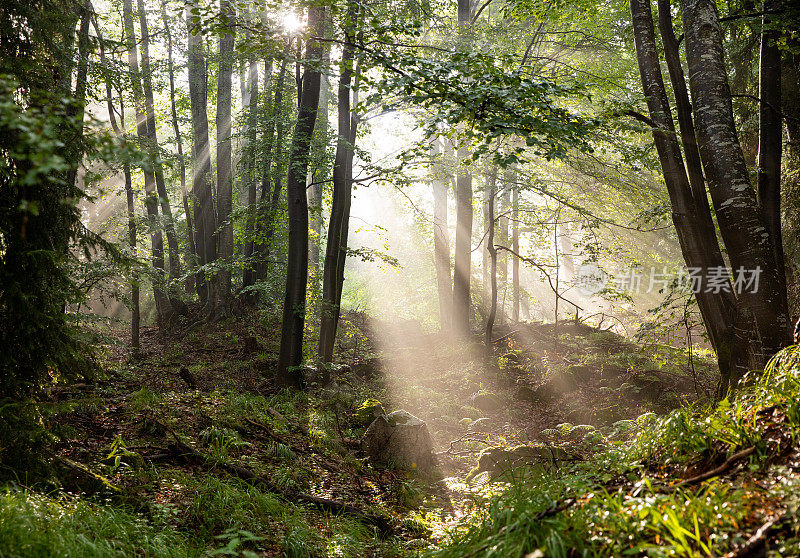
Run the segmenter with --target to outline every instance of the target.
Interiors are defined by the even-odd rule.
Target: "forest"
[[[789,0],[0,0],[0,557],[483,557],[696,556],[753,557],[800,556],[800,5]]]

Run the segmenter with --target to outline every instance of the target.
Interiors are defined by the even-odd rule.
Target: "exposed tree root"
[[[704,481],[721,475],[727,472],[734,465],[738,462],[748,457],[755,452],[756,447],[752,446],[734,454],[722,464],[715,468],[694,477],[687,479],[668,487],[668,492],[686,486],[698,484]]]

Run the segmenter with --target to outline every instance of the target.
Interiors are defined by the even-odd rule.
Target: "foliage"
[[[190,545],[185,538],[168,528],[161,530],[149,524],[142,518],[105,505],[94,505],[72,496],[54,498],[13,488],[0,491],[0,555],[10,557],[42,558],[53,556],[99,558],[145,555],[162,558],[173,557],[198,556],[199,552]]]
[[[607,443],[604,450],[571,469],[532,482],[513,480],[500,494],[491,498],[485,510],[476,514],[472,522],[450,531],[441,549],[431,552],[431,556],[525,556],[538,551],[544,556],[564,557],[575,555],[609,556],[632,555],[663,556],[689,556],[723,554],[744,544],[749,529],[755,530],[773,511],[777,500],[800,488],[800,478],[779,468],[770,475],[770,469],[794,442],[800,432],[800,347],[792,346],[773,358],[763,377],[750,379],[751,385],[734,398],[708,407],[684,407],[660,418],[648,415],[623,434],[624,441]],[[745,474],[735,482],[712,478],[698,487],[669,487],[679,481],[686,466],[718,463],[737,450],[755,446],[749,469],[759,471],[760,481]],[[797,547],[797,541],[790,538],[783,543],[785,549]],[[771,488],[759,488],[758,482],[764,482]]]

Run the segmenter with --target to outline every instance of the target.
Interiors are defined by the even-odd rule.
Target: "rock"
[[[359,405],[353,414],[354,421],[358,426],[367,427],[376,419],[386,413],[380,401],[371,397]]]
[[[368,428],[363,438],[362,444],[367,454],[373,462],[384,465],[392,465],[425,473],[430,472],[435,465],[435,458],[432,449],[432,442],[425,422],[406,411],[400,410],[376,418]]]
[[[520,384],[517,388],[515,392],[515,398],[522,401],[533,402],[538,401],[537,391],[526,385]]]
[[[556,398],[561,394],[571,392],[577,389],[578,383],[571,374],[566,372],[562,374],[552,373],[534,390],[535,400],[544,402],[552,400]]]
[[[515,447],[496,446],[483,450],[479,456],[477,466],[471,470],[467,477],[468,482],[479,474],[486,472],[490,474],[494,480],[505,477],[515,469],[526,467],[540,467],[547,470],[558,467],[570,457],[565,450],[557,446],[539,445],[523,445]]]
[[[474,394],[472,397],[472,405],[476,408],[484,412],[491,412],[496,411],[504,407],[506,403],[501,397],[496,394],[488,392]]]

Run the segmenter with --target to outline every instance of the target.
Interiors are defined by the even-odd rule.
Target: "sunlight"
[[[296,32],[304,27],[305,24],[296,13],[292,12],[288,12],[283,14],[280,19],[282,28],[287,32],[291,34]]]

